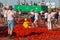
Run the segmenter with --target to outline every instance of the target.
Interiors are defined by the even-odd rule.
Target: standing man
[[[55,26],[55,14],[56,14],[55,10],[52,10],[51,14],[51,18],[52,28],[56,27]]]
[[[37,28],[38,26],[38,20],[39,16],[38,12],[33,13],[35,14],[35,15],[34,19],[35,17],[34,23],[36,26]]]
[[[48,11],[46,11],[45,15],[44,13],[45,19],[45,24],[47,24],[48,15]]]
[[[13,10],[12,6],[9,6],[9,9],[7,13],[6,12],[8,24],[8,36],[11,37],[12,35],[13,30],[14,26],[14,18],[15,16],[13,11],[11,10]]]
[[[51,12],[49,12],[47,22],[48,30],[51,30],[52,29],[51,22]]]
[[[31,14],[30,17],[32,21],[32,28],[34,28],[34,14],[35,16],[34,11],[31,11],[30,14]]]

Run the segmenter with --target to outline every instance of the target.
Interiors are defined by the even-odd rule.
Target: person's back
[[[13,16],[14,13],[10,10],[8,10],[9,13],[7,15],[7,20],[13,20],[14,17]]]
[[[51,13],[52,18],[56,18],[55,17],[56,12],[51,12]]]
[[[48,30],[51,30],[52,29],[51,24],[51,13],[49,13],[48,16],[47,22]]]
[[[51,14],[48,14],[48,20],[46,20],[50,22],[51,20]]]

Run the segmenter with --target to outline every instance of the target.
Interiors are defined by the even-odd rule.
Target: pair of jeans
[[[8,20],[8,29],[13,30],[14,26],[14,20]]]

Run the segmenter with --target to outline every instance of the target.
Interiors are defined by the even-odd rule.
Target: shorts
[[[4,24],[7,24],[7,17],[4,17]]]
[[[30,21],[34,22],[34,15],[31,15],[30,17],[32,20]]]
[[[13,30],[14,24],[14,20],[8,20],[8,29]]]
[[[55,16],[55,19],[58,19],[58,16]]]
[[[51,19],[51,23],[54,24],[55,22],[55,20],[53,19]]]

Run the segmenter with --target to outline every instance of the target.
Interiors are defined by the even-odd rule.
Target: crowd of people
[[[38,26],[38,21],[39,19],[43,21],[41,22],[46,25],[48,29],[48,30],[52,30],[52,27],[53,29],[56,25],[57,23],[58,25],[59,20],[58,20],[60,17],[60,13],[59,9],[55,9],[49,12],[48,10],[44,11],[42,8],[42,10],[39,14],[36,10],[32,10],[32,11],[28,13],[29,18],[31,18],[32,26],[32,28],[35,28],[34,24],[35,24],[37,28]],[[21,9],[20,11],[14,11],[12,7],[13,6],[9,6],[9,8],[4,8],[3,13],[4,17],[3,15],[4,18],[4,24],[7,25],[8,25],[8,36],[11,37],[12,35],[13,30],[14,26],[15,23],[17,23],[15,22],[19,20],[22,13]],[[2,15],[0,15],[0,21],[2,16]],[[1,11],[0,13],[1,14]]]

